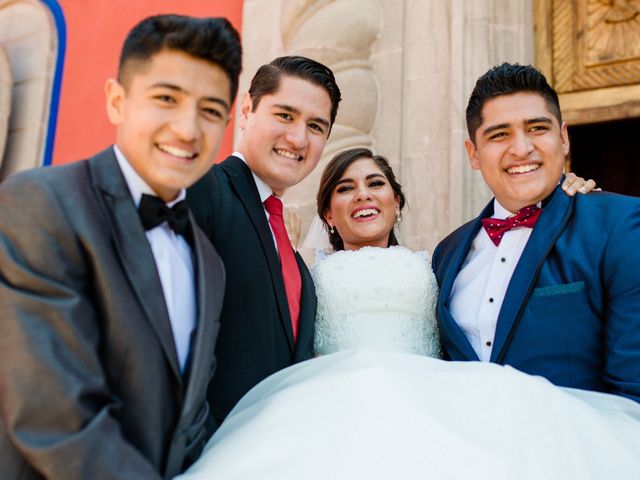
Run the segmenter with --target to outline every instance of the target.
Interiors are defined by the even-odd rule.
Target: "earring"
[[[396,217],[395,224],[396,226],[400,224],[401,220],[401,216],[399,211],[397,212],[396,213]]]
[[[329,233],[333,235],[335,232],[335,228],[332,226],[331,226],[329,231],[331,232]]]

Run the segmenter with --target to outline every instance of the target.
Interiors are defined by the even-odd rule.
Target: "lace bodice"
[[[365,247],[355,251],[339,251],[317,264],[312,270],[318,301],[314,347],[317,354],[325,354],[347,349],[364,347],[380,350],[419,354],[431,356],[440,356],[440,346],[435,314],[437,283],[426,255],[412,252],[404,247],[379,248]]]

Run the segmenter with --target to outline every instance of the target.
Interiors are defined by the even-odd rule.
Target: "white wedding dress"
[[[318,298],[315,346],[320,356],[274,374],[252,389],[238,404],[208,444],[201,457],[180,480],[273,479],[509,479],[640,479],[640,406],[629,399],[603,394],[556,387],[544,379],[520,373],[513,368],[478,362],[447,362],[439,359],[439,343],[435,319],[436,281],[426,258],[401,247],[364,249],[339,252],[316,265],[313,272]]]

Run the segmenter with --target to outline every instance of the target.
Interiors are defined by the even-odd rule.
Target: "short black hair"
[[[164,50],[175,50],[219,66],[226,74],[230,83],[230,101],[233,102],[237,93],[239,77],[242,66],[242,50],[239,34],[227,19],[222,17],[199,18],[179,15],[158,15],[145,18],[132,29],[125,40],[120,57],[118,72],[118,81],[127,87],[134,67],[143,68],[154,55]]]
[[[337,153],[329,162],[323,171],[317,196],[317,212],[329,234],[329,241],[335,251],[344,250],[344,242],[336,228],[332,234],[324,215],[330,208],[330,204],[336,187],[351,164],[360,159],[371,159],[380,169],[392,188],[395,196],[399,198],[399,208],[401,212],[407,202],[401,186],[396,179],[393,170],[385,157],[373,154],[371,150],[364,148],[353,148]],[[398,240],[393,229],[389,232],[388,246],[395,246],[399,244]]]
[[[262,97],[277,92],[280,85],[280,79],[283,75],[295,77],[308,81],[323,88],[328,94],[331,100],[330,127],[334,123],[341,98],[341,93],[331,69],[316,61],[302,56],[283,56],[275,59],[271,62],[260,67],[252,79],[249,90],[253,111],[257,108]]]
[[[542,73],[531,65],[525,65],[505,63],[492,68],[479,78],[469,99],[466,111],[466,120],[469,137],[475,145],[476,133],[483,120],[482,111],[486,102],[498,96],[507,95],[524,92],[538,94],[543,97],[550,112],[557,118],[558,122],[562,125],[562,120],[558,96],[555,90],[551,87]]]

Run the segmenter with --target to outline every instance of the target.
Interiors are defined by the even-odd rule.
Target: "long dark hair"
[[[386,158],[382,156],[373,154],[369,149],[363,148],[354,148],[336,154],[327,165],[322,175],[319,190],[317,196],[317,212],[325,227],[329,233],[329,239],[331,244],[335,251],[344,250],[344,243],[336,229],[332,234],[325,218],[325,214],[330,208],[330,204],[335,188],[349,166],[357,160],[364,159],[369,159],[373,160],[383,173],[390,185],[396,197],[399,198],[399,207],[401,211],[405,205],[406,201],[400,185],[397,181],[390,165]],[[393,228],[389,235],[388,246],[394,246],[399,244]]]

